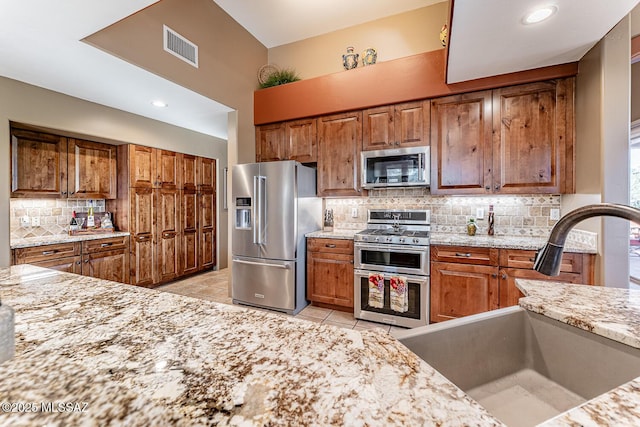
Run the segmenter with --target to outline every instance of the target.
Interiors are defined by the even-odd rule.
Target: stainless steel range
[[[354,314],[356,318],[400,326],[409,327],[428,325],[429,299],[429,254],[430,210],[368,210],[368,228],[354,235],[355,266],[354,295]]]

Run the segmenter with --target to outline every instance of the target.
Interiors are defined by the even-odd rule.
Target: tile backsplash
[[[402,189],[370,190],[368,197],[336,199],[325,199],[325,208],[334,210],[334,229],[366,229],[367,209],[430,209],[431,215],[432,231],[442,233],[465,233],[468,217],[475,217],[477,208],[484,208],[484,219],[477,220],[479,234],[486,234],[489,205],[494,205],[494,230],[497,235],[546,237],[557,220],[550,220],[550,209],[560,209],[561,195],[464,196],[431,196],[428,189],[417,188],[415,189]],[[352,209],[357,207],[357,218],[352,217]]]
[[[11,239],[55,235],[68,233],[69,224],[74,210],[77,212],[87,212],[90,204],[90,200],[80,199],[28,199],[14,198],[10,200],[10,233]],[[101,212],[105,210],[105,200],[97,199],[93,200],[95,212]],[[34,218],[38,218],[40,226],[21,226],[21,218],[28,216],[30,225]]]

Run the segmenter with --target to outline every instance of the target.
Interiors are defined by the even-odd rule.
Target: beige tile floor
[[[228,292],[228,268],[217,271],[207,272],[161,286],[155,289],[162,291],[227,304],[233,304]],[[387,325],[356,319],[353,314],[309,305],[294,317],[300,319],[349,329],[362,330],[374,328],[379,328],[391,333],[405,329]],[[251,307],[247,308],[257,310],[261,309]],[[285,315],[272,310],[273,313]]]

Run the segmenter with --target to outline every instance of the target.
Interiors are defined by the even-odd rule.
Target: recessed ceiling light
[[[155,100],[151,102],[152,105],[159,108],[163,108],[168,106],[168,104],[163,101],[159,100]]]
[[[526,25],[538,23],[545,20],[549,18],[557,11],[557,7],[553,5],[545,6],[532,11],[528,13],[523,17],[522,22]]]

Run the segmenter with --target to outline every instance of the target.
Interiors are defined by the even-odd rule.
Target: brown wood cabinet
[[[318,196],[322,197],[333,196],[358,196],[362,194],[360,183],[360,160],[362,129],[362,113],[359,111],[318,118],[318,161],[317,184]]]
[[[479,313],[495,309],[499,307],[498,256],[498,250],[490,248],[479,248],[459,246],[431,246],[431,299],[430,322],[437,322]]]
[[[570,193],[574,191],[574,78],[569,78],[446,97],[431,101],[431,194],[467,194]]]
[[[354,261],[353,240],[315,238],[308,238],[307,243],[307,297],[312,303],[334,307],[343,310],[348,309],[353,311],[354,291],[354,276],[353,265]]]
[[[122,165],[118,193],[118,202],[106,207],[116,213],[116,220],[123,230],[130,231],[132,235],[131,240],[130,277],[131,284],[150,287],[202,270],[215,267],[216,181],[216,160],[164,150],[134,145],[120,147],[118,152],[119,160]]]
[[[116,146],[77,139],[12,127],[11,132],[11,174],[12,178],[11,197],[38,197],[100,199],[114,199],[117,193],[116,184],[117,171]]]
[[[548,277],[533,270],[533,264],[536,251],[528,250],[502,249],[459,246],[433,245],[431,249],[431,299],[430,322],[437,322],[515,305],[523,295],[516,287],[515,280],[521,278],[567,282],[591,285],[594,280],[594,255],[577,253],[564,253],[560,277]]]
[[[86,241],[82,243],[82,275],[125,283],[129,283],[129,236],[125,236]]]
[[[317,162],[317,119],[311,118],[260,126],[256,126],[256,161],[261,162],[287,160],[294,160],[303,163]]]
[[[25,248],[14,249],[14,263],[19,264],[27,263],[66,272],[74,273],[97,278],[125,283],[129,283],[129,236],[121,236],[117,237],[109,237],[80,242],[75,242],[47,245]]]
[[[501,249],[499,262],[500,268],[500,307],[506,307],[518,304],[519,299],[524,296],[516,286],[515,280],[519,278],[526,279],[557,281],[579,284],[594,285],[594,275],[595,255],[579,253],[564,253],[559,276],[550,277],[537,272],[533,269],[536,251],[526,250]]]
[[[429,145],[430,113],[430,101],[418,101],[368,109],[363,111],[363,128],[362,151],[421,146]]]
[[[256,127],[256,161],[258,162],[279,161],[287,159],[285,151],[285,128],[284,123],[278,123],[274,124],[264,125]]]

